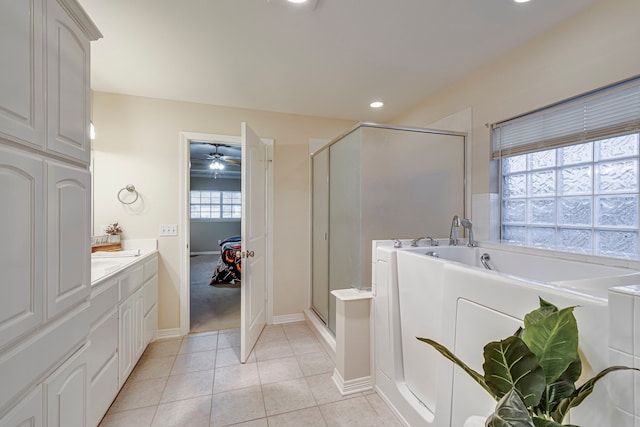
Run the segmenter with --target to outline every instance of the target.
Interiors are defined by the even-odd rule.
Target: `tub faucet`
[[[458,216],[454,215],[451,226],[450,235],[449,245],[452,246],[458,246],[458,228],[461,224]]]
[[[473,247],[478,246],[474,239],[472,224],[471,220],[467,219],[463,219],[461,220],[460,221],[460,225],[466,229],[468,229],[468,245],[466,246]]]
[[[439,244],[437,240],[432,238],[433,237],[418,237],[420,238],[413,239],[411,242],[411,246],[413,247],[417,247],[420,240],[429,240],[430,247],[431,246],[438,246],[438,244]]]

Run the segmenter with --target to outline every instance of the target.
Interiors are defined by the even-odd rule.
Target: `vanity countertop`
[[[101,252],[98,255],[92,254],[91,259],[91,285],[92,287],[106,280],[121,271],[131,266],[145,261],[157,254],[157,245],[156,240],[146,239],[142,240],[123,241],[123,251],[139,251],[139,255],[135,256],[121,256],[121,254],[115,253],[111,257],[109,253]]]

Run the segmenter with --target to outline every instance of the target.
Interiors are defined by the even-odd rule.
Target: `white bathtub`
[[[580,347],[583,357],[583,375],[591,376],[608,365],[608,330],[607,291],[608,287],[640,283],[640,271],[565,260],[498,249],[441,246],[397,249],[374,241],[374,331],[376,388],[408,426],[461,427],[467,418],[474,415],[485,416],[492,412],[495,402],[463,372],[427,345],[416,340],[416,336],[433,338],[446,346],[477,371],[482,371],[482,348],[487,342],[511,335],[520,326],[523,315],[538,307],[538,298],[542,297],[560,307],[579,305],[575,312],[580,332]],[[586,403],[571,412],[571,422],[581,425],[608,425],[612,403],[605,386],[599,384]],[[480,255],[489,253],[491,272],[480,264]],[[439,257],[424,255],[428,251],[435,251]]]

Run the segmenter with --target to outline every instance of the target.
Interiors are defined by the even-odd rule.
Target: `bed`
[[[220,255],[216,264],[214,272],[210,284],[212,286],[239,287],[241,279],[241,258],[236,258],[236,253],[241,251],[241,236],[231,236],[220,242]]]

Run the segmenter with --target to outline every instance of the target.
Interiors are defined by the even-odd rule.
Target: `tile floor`
[[[211,427],[234,426],[240,427],[309,426],[402,426],[381,399],[373,390],[344,397],[338,391],[331,378],[334,368],[333,363],[306,324],[302,323],[266,326],[247,364],[239,364],[240,333],[238,329],[189,335],[183,338],[156,341],[149,346],[99,426],[102,427],[123,426],[130,427]]]

